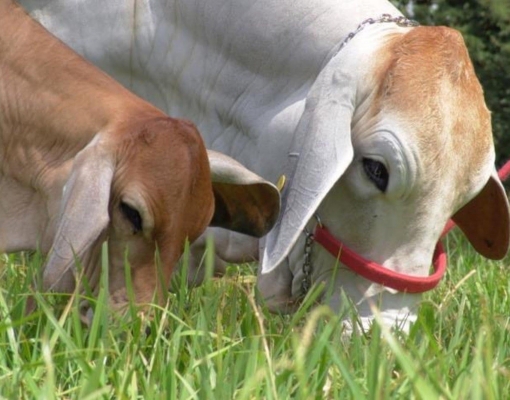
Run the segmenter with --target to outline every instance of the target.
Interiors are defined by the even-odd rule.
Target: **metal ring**
[[[322,228],[323,226],[322,221],[318,214],[316,213],[315,212],[314,217],[316,220],[318,225]]]

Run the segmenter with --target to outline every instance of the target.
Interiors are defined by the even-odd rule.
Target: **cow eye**
[[[130,222],[133,228],[133,234],[135,234],[141,231],[142,231],[143,225],[141,216],[139,212],[131,206],[124,202],[120,202],[120,209],[125,218]]]
[[[389,179],[389,175],[387,170],[384,164],[379,161],[368,158],[363,158],[363,167],[365,172],[367,176],[374,184],[380,191],[385,192],[387,188]]]

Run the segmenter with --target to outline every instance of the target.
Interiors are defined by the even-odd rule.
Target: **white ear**
[[[290,182],[283,192],[281,217],[266,238],[266,245],[261,264],[263,273],[269,273],[282,262],[306,224],[334,184],[342,175],[352,161],[353,151],[351,140],[351,122],[355,104],[355,82],[343,74],[340,57],[335,57],[325,67],[314,84],[306,101],[305,110],[298,125],[291,151],[288,158],[296,161],[289,163]]]
[[[280,195],[278,190],[275,186],[249,170],[232,158],[217,152],[208,150],[212,182],[215,199],[215,210],[210,226],[217,226],[258,237],[265,235],[273,226],[278,216],[280,208]]]
[[[108,225],[110,220],[108,209],[111,184],[115,169],[115,165],[109,152],[102,146],[98,134],[92,142],[76,155],[70,175],[64,189],[57,232],[44,269],[43,278],[44,289],[66,292],[72,291],[74,287],[73,271],[75,258],[81,260],[93,256],[87,253]]]

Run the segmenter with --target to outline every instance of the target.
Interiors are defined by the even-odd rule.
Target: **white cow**
[[[318,225],[314,213],[336,238],[354,251],[388,270],[402,273],[410,280],[428,275],[436,244],[448,219],[452,216],[479,253],[496,260],[506,254],[509,242],[509,204],[494,169],[494,153],[489,112],[460,33],[444,27],[416,27],[401,17],[401,13],[386,0],[345,1],[333,0],[155,0],[133,1],[23,0],[23,4],[53,33],[146,99],[174,115],[193,119],[210,147],[227,153],[273,183],[285,176],[282,213],[278,223],[257,249],[257,241],[216,230],[217,267],[220,272],[225,262],[260,258],[261,265],[258,287],[272,310],[292,310],[310,283],[325,282],[331,291],[326,301],[335,309],[340,307],[344,291],[356,306],[364,326],[372,319],[371,305],[377,304],[385,321],[411,321],[420,295],[396,290],[379,281],[370,281],[340,263],[318,243],[306,243],[306,233]],[[200,242],[195,248],[195,260],[199,259]]]

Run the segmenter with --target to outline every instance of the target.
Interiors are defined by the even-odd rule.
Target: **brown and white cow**
[[[228,157],[216,152],[207,152],[198,131],[191,122],[172,118],[133,94],[71,50],[10,0],[0,0],[0,250],[4,252],[37,249],[49,254],[43,273],[43,289],[70,293],[75,287],[77,259],[91,288],[97,290],[102,242],[108,241],[110,296],[113,307],[122,307],[127,301],[125,278],[125,262],[130,264],[136,302],[150,302],[157,293],[159,302],[187,240],[194,241],[210,224],[258,236],[264,235],[275,221],[279,206],[279,195],[276,188]],[[156,256],[160,261],[160,271],[156,266]]]

